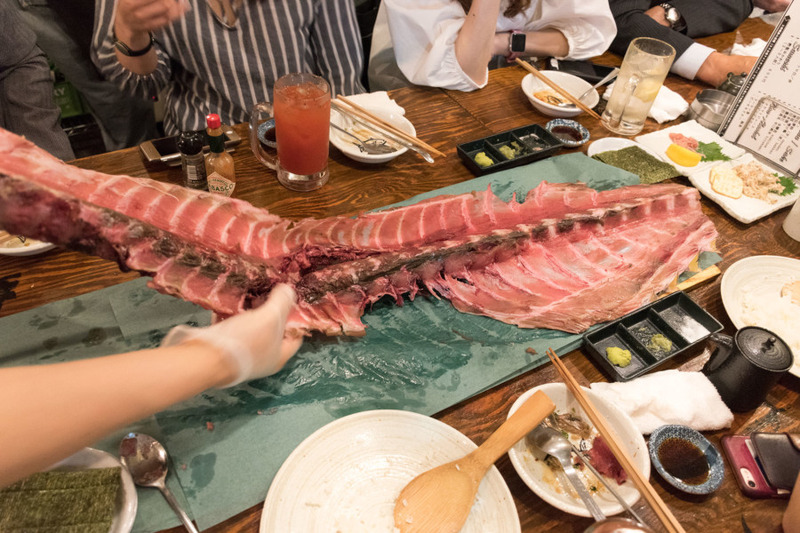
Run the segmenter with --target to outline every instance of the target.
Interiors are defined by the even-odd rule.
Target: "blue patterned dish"
[[[565,146],[572,147],[577,147],[586,143],[590,137],[590,133],[585,127],[575,120],[561,118],[557,118],[548,122],[544,127],[562,142]]]
[[[710,494],[719,488],[724,478],[724,465],[719,451],[699,432],[687,426],[679,425],[666,425],[658,428],[651,434],[648,445],[652,464],[663,478],[667,482],[676,488],[687,493],[701,495]],[[708,466],[708,476],[701,484],[690,484],[670,474],[665,467],[658,451],[669,441],[673,445],[677,442],[696,446],[703,454]],[[683,456],[688,458],[688,453]]]

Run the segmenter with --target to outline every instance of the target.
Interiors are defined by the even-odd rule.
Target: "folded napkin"
[[[676,370],[666,370],[637,378],[628,382],[606,383],[591,383],[591,390],[621,409],[631,417],[638,428],[645,435],[652,433],[658,427],[669,424],[682,424],[699,431],[720,429],[730,427],[733,420],[733,414],[723,402],[717,390],[702,372],[683,372]]]
[[[688,109],[689,105],[678,93],[662,85],[647,115],[660,123],[668,122],[677,118],[683,114]],[[612,93],[611,91],[615,84],[615,82],[606,88],[602,97],[608,99]]]
[[[760,56],[767,44],[767,42],[759,38],[754,38],[749,44],[745,45],[738,43],[734,44],[729,55],[756,56]]]
[[[405,115],[405,110],[389,97],[387,91],[377,91],[370,93],[365,93],[347,96],[347,99],[352,101],[361,106],[376,109],[384,110],[389,113],[393,113],[401,115]]]

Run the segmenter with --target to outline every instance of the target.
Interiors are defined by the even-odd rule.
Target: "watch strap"
[[[155,42],[153,34],[149,32],[149,43],[144,48],[137,50],[133,50],[126,44],[118,39],[114,33],[113,36],[114,40],[113,44],[116,49],[122,54],[129,57],[137,57],[142,56],[149,52]]]

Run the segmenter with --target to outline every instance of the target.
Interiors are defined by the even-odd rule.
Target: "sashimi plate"
[[[784,196],[770,195],[776,202],[772,203],[764,200],[743,195],[739,198],[734,198],[720,194],[713,189],[709,180],[712,170],[718,165],[733,168],[754,161],[754,157],[748,153],[732,161],[720,162],[714,162],[718,164],[689,174],[689,180],[701,193],[716,203],[731,216],[742,223],[749,224],[787,206],[792,205],[800,195],[800,187],[796,188],[793,192]],[[755,162],[770,173],[782,174],[781,172],[757,161]]]
[[[786,285],[800,280],[800,260],[787,257],[763,255],[745,258],[738,261],[729,267],[722,276],[720,288],[723,305],[733,324],[738,329],[748,326],[759,326],[775,333],[790,346],[794,357],[794,365],[788,372],[800,378],[800,332],[797,327],[797,317],[800,317],[800,305],[793,303],[790,296],[780,294]]]
[[[352,533],[390,533],[394,531],[393,513],[396,499],[403,487],[420,473],[463,456],[475,449],[476,445],[464,435],[447,424],[421,414],[398,410],[374,410],[354,414],[333,421],[306,438],[289,456],[278,471],[269,489],[263,508],[260,529],[260,533],[280,533],[299,530],[307,533],[341,531]],[[481,484],[474,505],[461,533],[479,532],[516,533],[521,531],[515,504],[508,488],[496,467],[492,467]]]
[[[72,471],[99,468],[108,468],[121,467],[121,486],[117,498],[114,518],[109,533],[127,533],[131,531],[136,515],[138,504],[137,491],[131,475],[116,457],[104,451],[87,447],[48,468],[47,470]]]

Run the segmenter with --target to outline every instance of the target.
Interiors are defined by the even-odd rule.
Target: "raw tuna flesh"
[[[196,303],[225,316],[262,304],[274,283],[291,283],[299,294],[299,304],[290,318],[290,329],[300,333],[363,334],[364,326],[360,319],[367,306],[388,295],[400,304],[422,292],[449,299],[460,311],[488,316],[518,326],[580,332],[594,324],[614,319],[647,303],[713,241],[717,234],[710,220],[703,215],[697,190],[673,184],[640,185],[599,192],[580,184],[552,184],[544,182],[528,193],[524,202],[499,200],[490,190],[428,199],[411,206],[347,217],[289,221],[245,202],[147,179],[103,174],[67,165],[19,137],[0,129],[0,226],[10,232],[44,240],[116,261],[123,270],[133,269],[152,277],[151,287]]]

